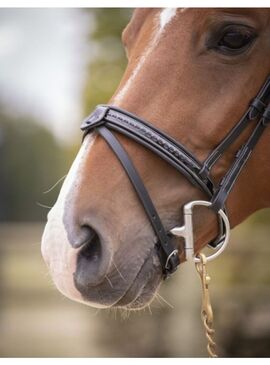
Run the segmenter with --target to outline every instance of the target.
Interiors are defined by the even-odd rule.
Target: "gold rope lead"
[[[207,345],[207,350],[210,357],[218,357],[216,353],[216,344],[213,338],[214,338],[213,319],[213,312],[210,299],[209,288],[209,284],[211,279],[206,270],[206,264],[207,260],[205,254],[200,253],[195,257],[199,258],[200,262],[195,262],[196,269],[201,279],[202,289],[202,301],[201,316],[205,331],[208,344]]]

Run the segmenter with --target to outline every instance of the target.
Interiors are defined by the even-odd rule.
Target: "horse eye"
[[[226,47],[230,49],[239,49],[244,47],[250,43],[253,38],[250,34],[246,33],[242,33],[238,31],[230,31],[226,33],[219,42],[219,46]]]
[[[251,28],[244,26],[234,26],[232,27],[226,27],[226,28],[215,42],[215,46],[213,48],[217,51],[229,55],[239,54],[243,52],[250,47],[256,37],[255,31]]]

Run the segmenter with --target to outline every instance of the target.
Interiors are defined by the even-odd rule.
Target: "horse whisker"
[[[65,175],[58,180],[53,186],[46,191],[43,192],[43,194],[46,194],[50,192],[67,176],[67,174]]]
[[[113,260],[113,264],[115,268],[119,274],[120,276],[123,280],[124,281],[126,282],[126,280],[118,268],[114,261]]]
[[[113,290],[113,285],[111,281],[108,277],[109,276],[105,275],[106,280],[107,280]]]
[[[36,202],[37,205],[43,208],[50,209],[53,207],[49,206],[48,206],[38,202]]]
[[[130,316],[131,310],[130,310],[127,308],[123,308],[121,312],[121,316],[123,320],[127,320]]]
[[[101,309],[99,308],[97,308],[93,315],[93,317],[96,317],[99,313]]]
[[[156,297],[160,299],[171,308],[174,309],[174,306],[171,304],[166,300],[165,301],[165,297],[164,299],[159,293],[156,293]]]

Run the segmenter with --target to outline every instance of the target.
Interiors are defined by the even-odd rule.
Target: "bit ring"
[[[187,203],[184,207],[184,225],[180,227],[176,227],[169,231],[173,234],[173,235],[184,238],[185,242],[185,255],[187,260],[192,259],[196,262],[200,262],[199,258],[194,255],[194,247],[193,224],[193,208],[196,206],[202,206],[211,207],[211,202],[207,201],[197,200],[199,201],[194,201]],[[228,217],[221,208],[217,213],[223,221],[225,230],[224,236],[218,247],[219,247],[217,251],[211,255],[206,256],[206,261],[211,261],[218,257],[225,249],[228,245],[230,234],[230,225]]]

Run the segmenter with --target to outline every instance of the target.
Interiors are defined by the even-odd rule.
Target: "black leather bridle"
[[[126,111],[109,105],[99,105],[90,116],[83,121],[81,128],[85,135],[94,130],[105,139],[122,164],[144,208],[158,240],[156,246],[163,270],[164,278],[175,271],[180,263],[178,252],[173,242],[170,234],[164,227],[153,203],[140,177],[129,156],[112,131],[116,131],[128,137],[152,151],[180,172],[195,186],[203,191],[211,202],[211,207],[216,213],[221,209],[225,211],[225,202],[241,171],[245,165],[264,130],[270,122],[270,75],[256,97],[251,102],[246,112],[240,120],[212,152],[203,163],[199,162],[193,154],[177,141],[142,119]],[[245,143],[240,147],[230,168],[217,186],[213,182],[210,175],[212,167],[228,148],[238,137],[241,133],[253,120],[257,120],[253,131]],[[221,235],[209,245],[215,247],[222,240],[223,230],[221,223]]]

